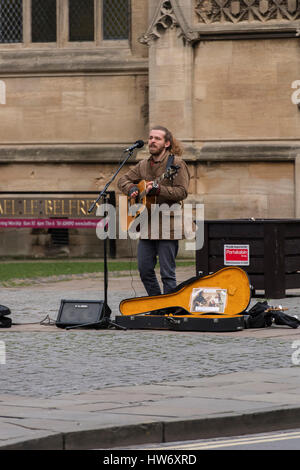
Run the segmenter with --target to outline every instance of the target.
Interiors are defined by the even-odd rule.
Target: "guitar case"
[[[178,285],[173,293],[154,296],[145,296],[122,300],[119,306],[121,316],[116,316],[116,324],[131,329],[168,329],[186,331],[235,331],[244,329],[244,317],[243,313],[249,305],[251,298],[251,287],[247,273],[239,267],[234,266],[225,268],[207,276],[197,276],[189,279]],[[180,314],[173,314],[176,310]]]

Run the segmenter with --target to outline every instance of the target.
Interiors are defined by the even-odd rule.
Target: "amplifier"
[[[88,300],[67,300],[63,299],[61,302],[57,318],[55,323],[57,327],[61,327],[61,328],[81,326],[99,327],[104,317],[109,317],[110,313],[109,307],[105,308],[104,301],[102,300],[98,301]]]

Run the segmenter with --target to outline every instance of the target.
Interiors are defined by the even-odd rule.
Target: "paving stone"
[[[0,331],[0,339],[6,343],[6,364],[0,366],[2,392],[0,396],[0,448],[30,449],[53,448],[83,449],[156,442],[163,439],[188,438],[198,432],[208,436],[250,428],[260,430],[262,425],[279,426],[295,424],[300,415],[300,401],[298,392],[300,383],[299,366],[292,365],[293,341],[300,339],[300,330],[275,327],[218,334],[191,332],[92,330],[65,331],[54,326],[46,327],[37,322],[47,313],[55,318],[60,298],[76,298],[80,289],[88,299],[99,298],[99,280],[80,279],[67,282],[50,283],[8,290],[3,288],[4,296],[0,302],[9,305],[11,299],[13,315],[21,322],[33,321],[38,323],[16,326],[8,331]],[[113,302],[115,314],[121,298],[129,295],[131,279],[113,280],[114,290],[110,291],[109,303]],[[297,296],[278,301],[293,310],[300,310]]]

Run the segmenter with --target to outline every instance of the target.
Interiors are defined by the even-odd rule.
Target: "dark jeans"
[[[175,260],[178,252],[178,240],[147,240],[140,240],[138,246],[138,267],[141,279],[149,296],[152,296],[161,294],[161,290],[156,276],[155,269],[158,257],[160,266],[160,273],[163,286],[163,294],[171,293],[176,288],[176,264]]]

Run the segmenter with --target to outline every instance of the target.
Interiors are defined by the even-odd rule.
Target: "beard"
[[[150,154],[156,156],[161,154],[165,149],[165,147],[163,146],[157,146],[151,145],[149,148],[149,150]]]

